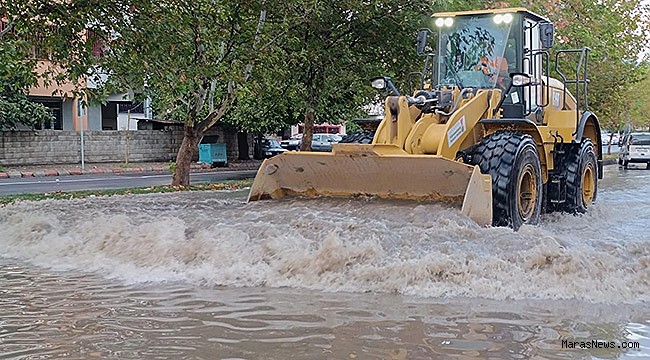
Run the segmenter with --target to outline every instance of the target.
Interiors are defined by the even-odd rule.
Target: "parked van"
[[[621,148],[619,154],[619,165],[623,165],[627,169],[629,163],[645,163],[646,167],[650,169],[650,133],[640,133],[636,132],[634,133],[627,133],[624,135],[619,143]]]

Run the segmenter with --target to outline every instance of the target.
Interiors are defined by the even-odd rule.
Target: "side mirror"
[[[423,29],[418,31],[417,40],[417,54],[420,55],[424,55],[427,44],[428,34],[429,30],[425,29]]]
[[[377,78],[371,79],[371,86],[376,89],[379,90],[385,90],[387,85],[386,79],[383,77],[379,77]]]
[[[554,25],[551,23],[540,23],[540,41],[544,49],[553,48],[554,38]]]

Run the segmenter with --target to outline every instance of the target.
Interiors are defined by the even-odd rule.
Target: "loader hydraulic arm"
[[[460,150],[470,146],[480,140],[482,132],[478,127],[478,122],[492,113],[497,106],[502,95],[500,90],[487,90],[466,88],[462,90],[456,88],[453,92],[453,99],[441,105],[441,96],[436,96],[434,92],[427,96],[421,94],[415,97],[408,97],[404,96],[387,98],[385,105],[385,116],[376,133],[372,144],[393,144],[412,154],[425,154],[440,155],[446,158],[454,159]]]

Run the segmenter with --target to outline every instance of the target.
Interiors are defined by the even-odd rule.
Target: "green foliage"
[[[413,68],[412,64],[419,63],[415,53],[414,42],[416,30],[424,26],[432,11],[429,3],[403,5],[403,1],[372,1],[353,0],[343,2],[292,1],[270,10],[268,32],[274,37],[261,48],[261,61],[255,66],[252,81],[226,121],[255,132],[273,132],[287,125],[305,121],[305,117],[311,112],[317,123],[339,123],[351,118],[365,116],[363,106],[376,99],[377,92],[369,86],[369,78],[385,74],[402,80]]]
[[[153,2],[143,0],[134,2],[134,10],[130,14],[129,25],[119,29],[120,36],[113,40],[105,58],[101,59],[100,64],[111,73],[106,89],[115,90],[128,88],[143,92],[153,97],[154,108],[160,117],[184,121],[187,125],[194,126],[203,131],[210,127],[232,105],[235,95],[246,78],[246,66],[255,59],[254,42],[262,2],[220,1],[217,7],[212,0]]]
[[[252,184],[252,179],[246,179],[244,180],[239,180],[200,184],[182,187],[172,186],[155,186],[143,188],[133,188],[110,190],[98,190],[67,192],[60,192],[40,194],[25,194],[0,196],[0,207],[6,206],[21,201],[37,201],[53,199],[54,200],[66,200],[108,196],[122,196],[161,193],[167,193],[187,191],[220,191],[225,190],[229,191],[249,188]]]
[[[35,61],[24,60],[27,55],[27,43],[16,38],[11,35],[7,35],[0,44],[0,129],[6,129],[10,130],[14,129],[19,125],[34,126],[50,119],[52,117],[44,106],[30,102],[26,95],[28,88],[35,83],[34,69]]]
[[[349,121],[347,122],[346,123],[346,131],[348,134],[351,133],[361,131],[363,130],[360,125],[353,121]]]
[[[169,164],[169,171],[172,175],[176,170],[176,166],[177,168],[176,162],[172,161],[170,161]]]
[[[589,100],[590,108],[595,111],[604,127],[615,130],[621,127],[626,121],[626,113],[637,95],[631,96],[632,87],[646,76],[648,69],[639,65],[639,61],[648,44],[648,35],[650,27],[647,17],[647,7],[642,0],[607,0],[596,2],[584,0],[545,0],[543,1],[513,1],[512,5],[523,5],[536,12],[547,15],[556,26],[556,35],[555,50],[560,49],[589,47],[592,49],[589,59]],[[576,68],[567,60],[562,66],[563,70],[569,73]]]
[[[52,116],[48,110],[43,105],[31,102],[24,94],[17,93],[12,95],[0,95],[0,129],[14,130],[19,124],[31,127],[35,126],[51,120]]]
[[[81,85],[95,60],[91,51],[93,43],[106,34],[124,18],[125,2],[120,5],[120,0],[81,2],[55,2],[43,0],[13,1],[3,2],[2,13],[4,29],[0,34],[0,128],[12,129],[20,125],[32,126],[51,120],[51,115],[45,107],[30,102],[27,96],[30,87],[35,86],[40,79],[46,86],[55,83],[71,83]],[[37,60],[47,65],[36,71]],[[68,96],[80,95],[81,89],[79,88]],[[95,31],[91,37],[86,30]],[[65,94],[52,94],[60,96]]]
[[[630,99],[631,103],[629,110],[626,114],[632,128],[644,130],[649,130],[650,126],[650,93],[648,90],[650,87],[650,65],[646,62],[640,65],[641,71],[647,75],[642,80],[632,85],[628,95]],[[620,129],[612,129],[616,131]]]
[[[0,36],[0,125],[33,124],[44,119],[43,108],[28,108],[24,93],[35,83],[34,60],[25,60],[35,46],[57,66],[43,73],[46,82],[70,81],[111,72],[109,81],[90,95],[100,99],[113,91],[135,90],[153,98],[157,117],[181,120],[201,133],[221,119],[234,127],[258,133],[273,132],[288,125],[304,121],[309,111],[317,122],[338,122],[364,115],[363,106],[375,100],[378,94],[368,86],[368,79],[378,75],[390,75],[404,92],[408,72],[420,70],[422,59],[416,56],[414,46],[415,33],[418,28],[431,26],[432,12],[477,9],[488,7],[523,6],[548,17],[556,24],[556,49],[590,46],[593,50],[590,57],[590,104],[606,127],[614,129],[625,121],[626,113],[639,124],[646,124],[645,91],[648,67],[637,64],[647,44],[648,23],[642,0],[605,0],[597,2],[585,0],[514,0],[505,2],[450,0],[408,3],[401,0],[331,2],[260,0],[244,2],[229,0],[159,0],[122,0],[59,2],[35,1],[10,1],[3,4],[3,12],[12,30]],[[107,45],[104,58],[94,58],[90,50],[99,39]],[[92,30],[91,36],[78,36],[87,29]],[[264,9],[268,21],[259,21]]]

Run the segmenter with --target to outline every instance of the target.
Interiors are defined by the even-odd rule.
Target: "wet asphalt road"
[[[102,190],[156,186],[171,185],[171,174],[143,173],[124,174],[86,175],[40,178],[33,178],[5,179],[0,180],[0,195],[46,193],[59,191]],[[191,173],[191,183],[193,184],[253,178],[257,170],[239,170],[237,171],[229,171],[206,173]]]

